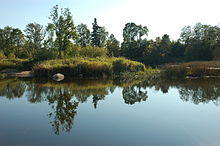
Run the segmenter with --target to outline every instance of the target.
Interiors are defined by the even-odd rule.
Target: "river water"
[[[13,79],[5,79],[0,81],[0,145],[65,145],[88,146],[220,146],[220,140],[220,80],[216,79],[194,79],[181,81],[155,80],[151,80],[133,83],[122,83],[117,81],[107,80],[77,80],[67,79],[61,82],[57,82],[45,79],[25,80]]]

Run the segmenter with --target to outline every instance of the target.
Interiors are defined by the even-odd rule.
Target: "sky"
[[[193,26],[195,23],[200,22],[204,24],[217,25],[220,23],[220,7],[219,9],[220,1],[218,0],[107,0],[38,0],[0,0],[0,28],[7,26],[17,27],[23,30],[27,24],[35,22],[46,26],[50,21],[48,18],[52,7],[58,4],[60,8],[69,8],[72,13],[75,25],[82,23],[87,24],[91,30],[93,20],[97,17],[98,24],[105,27],[107,31],[114,34],[116,38],[122,41],[122,35],[125,24],[132,21],[138,25],[147,26],[149,30],[148,39],[156,39],[154,38],[166,34],[168,34],[172,40],[178,39],[182,28],[188,25]]]

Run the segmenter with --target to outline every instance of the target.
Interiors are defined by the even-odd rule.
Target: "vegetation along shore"
[[[100,26],[96,18],[94,18],[91,31],[87,25],[82,23],[75,26],[71,12],[68,8],[60,9],[57,5],[52,8],[49,18],[50,21],[47,26],[43,26],[37,23],[28,23],[24,31],[18,28],[14,28],[9,26],[0,29],[0,78],[4,78],[6,74],[10,74],[14,73],[19,76],[51,77],[54,73],[61,73],[68,77],[93,78],[125,77],[130,78],[141,78],[145,75],[159,74],[157,68],[161,69],[161,75],[172,78],[213,76],[216,77],[220,76],[219,64],[220,54],[220,28],[218,25],[214,26],[198,23],[193,26],[187,26],[183,28],[179,39],[175,40],[170,40],[169,35],[165,34],[161,37],[157,37],[155,40],[147,38],[149,30],[147,26],[138,25],[133,22],[126,23],[123,32],[123,40],[121,43],[116,39],[114,35],[109,33],[104,26]]]

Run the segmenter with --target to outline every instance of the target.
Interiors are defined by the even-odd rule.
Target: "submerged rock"
[[[60,73],[57,73],[53,75],[52,78],[52,79],[56,81],[60,81],[64,79],[64,75]]]

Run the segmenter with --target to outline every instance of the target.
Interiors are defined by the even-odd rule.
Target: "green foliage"
[[[100,27],[97,22],[97,20],[98,19],[94,18],[94,21],[92,25],[94,26],[92,28],[93,30],[91,34],[91,45],[97,47],[104,47],[105,45],[108,34],[108,33],[105,29],[104,27]]]
[[[70,44],[72,43],[71,41],[76,39],[77,37],[76,28],[75,28],[71,12],[70,11],[68,8],[62,9],[61,8],[61,12],[59,15],[59,9],[57,4],[56,6],[54,6],[50,16],[49,18],[52,20],[52,23],[49,23],[47,29],[51,34],[55,34],[56,38],[55,39],[55,46],[58,48],[59,52],[59,56],[60,58],[65,57],[65,52]]]
[[[7,58],[10,59],[15,59],[17,57],[13,54],[15,53],[10,53]]]
[[[6,59],[7,58],[2,51],[1,53],[0,51],[0,59]]]
[[[80,45],[69,44],[66,51],[65,52],[66,56],[64,57],[69,58],[76,57],[80,55],[81,47]]]
[[[42,41],[43,41],[45,36],[45,32],[42,25],[35,23],[29,23],[26,27],[26,29],[25,30],[27,39],[30,44],[30,47],[31,45],[34,49],[33,50],[41,49],[42,47]]]
[[[147,46],[146,39],[141,40],[143,36],[147,36],[148,34],[148,30],[146,26],[142,27],[141,25],[137,25],[134,23],[127,23],[124,28],[123,31],[123,38],[124,40],[122,44],[122,52],[123,56],[124,56],[130,59],[136,59],[142,57],[145,52]]]
[[[78,25],[76,29],[77,29],[78,39],[77,37],[76,43],[82,46],[83,47],[87,47],[85,46],[90,45],[90,30],[88,29],[86,24],[82,24],[82,23]]]
[[[113,57],[119,57],[121,53],[120,44],[120,42],[115,38],[113,34],[111,34],[106,43],[106,47],[108,50],[108,56]]]
[[[80,56],[85,57],[95,58],[98,57],[107,57],[108,52],[106,48],[103,48],[97,47],[88,46],[86,47],[81,48],[80,52]]]
[[[135,23],[131,22],[132,23],[127,23],[124,28],[123,31],[123,35],[124,41],[125,43],[134,41],[141,40],[142,36],[146,36],[148,35],[148,31],[149,31],[147,27],[146,26],[142,27],[142,25],[136,25]]]
[[[20,70],[25,69],[29,69],[24,67],[28,67],[24,64],[28,62],[29,64],[29,60],[25,59],[3,59],[1,60],[0,61],[0,71],[4,69],[16,69]]]
[[[186,46],[185,58],[188,60],[192,61],[199,60],[211,60],[212,58],[213,51],[217,48],[219,48],[220,36],[220,30],[219,26],[216,26],[204,25],[200,23],[198,23],[193,27],[187,26],[182,29],[181,38],[182,42],[184,42]]]
[[[168,34],[164,34],[162,37],[158,37],[154,40],[147,40],[148,30],[147,26],[138,25],[133,22],[126,23],[123,32],[123,41],[121,44],[112,33],[108,38],[108,33],[105,28],[98,25],[96,17],[92,25],[92,31],[88,29],[87,25],[82,23],[75,27],[72,14],[68,8],[63,8],[59,9],[58,4],[52,8],[49,19],[52,21],[47,26],[45,30],[42,25],[35,23],[29,23],[24,31],[25,35],[23,33],[20,29],[7,26],[2,29],[0,27],[0,58],[5,60],[5,56],[11,56],[8,58],[19,58],[28,59],[34,62],[45,60],[61,58],[84,57],[96,58],[99,57],[125,57],[133,60],[142,62],[148,65],[156,66],[161,64],[182,62],[187,61],[201,61],[220,60],[220,27],[218,26],[205,25],[200,23],[196,23],[195,26],[187,26],[183,28],[179,39],[175,41],[171,41]]]
[[[19,52],[21,48],[24,43],[24,36],[21,30],[17,28],[9,27],[11,26],[7,26],[3,29],[0,29],[0,50],[4,52],[3,53],[7,56],[10,53],[19,54]]]
[[[176,41],[172,41],[171,44],[171,48],[170,57],[179,58],[183,58],[184,56],[185,48],[184,44],[183,44],[178,40]]]
[[[39,61],[40,61],[52,59],[54,58],[54,56],[53,52],[52,52],[49,50],[44,49],[40,49],[39,51],[38,49],[33,59],[33,61],[36,61],[34,62]]]
[[[120,74],[126,72],[139,72],[144,71],[146,70],[145,66],[141,63],[128,60],[123,58],[118,58],[120,59],[115,60],[112,62],[113,72],[116,74]]]

